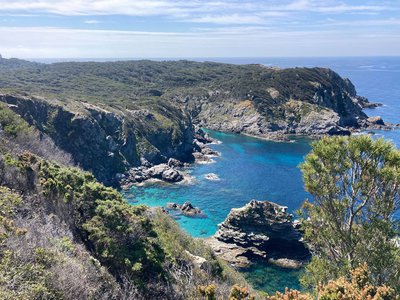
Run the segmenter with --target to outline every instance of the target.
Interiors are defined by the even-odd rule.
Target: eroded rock
[[[248,204],[241,208],[232,209],[225,221],[219,225],[219,229],[213,237],[207,240],[208,244],[213,248],[216,253],[229,262],[234,265],[241,266],[248,264],[254,259],[263,259],[283,267],[296,268],[301,266],[303,262],[310,258],[310,253],[306,246],[302,241],[302,233],[298,228],[298,224],[292,221],[293,217],[285,211],[287,208],[271,202],[252,200]]]

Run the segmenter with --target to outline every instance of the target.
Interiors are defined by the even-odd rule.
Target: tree
[[[395,217],[398,212],[400,203],[399,191],[400,181],[400,153],[393,144],[382,139],[374,140],[368,136],[358,136],[356,137],[328,137],[313,143],[311,153],[307,155],[305,161],[301,166],[306,189],[314,197],[312,202],[306,201],[301,211],[305,233],[305,238],[314,254],[312,261],[307,268],[307,272],[303,279],[303,283],[310,286],[349,274],[350,270],[365,262],[369,265],[370,273],[370,279],[373,284],[386,284],[400,290],[400,252],[394,241],[399,234],[398,221],[399,216]]]

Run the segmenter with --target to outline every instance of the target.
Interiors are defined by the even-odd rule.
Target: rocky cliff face
[[[195,121],[202,126],[213,129],[247,134],[275,139],[280,136],[289,135],[301,135],[316,136],[326,134],[334,134],[349,135],[350,131],[364,126],[367,116],[361,111],[368,101],[364,98],[357,96],[354,86],[348,79],[343,79],[336,73],[328,69],[305,69],[297,69],[271,70],[269,75],[255,80],[260,82],[259,86],[249,86],[247,91],[218,90],[210,91],[207,96],[188,101],[188,105],[195,117]]]
[[[248,258],[252,258],[256,257],[267,260],[272,263],[287,267],[296,267],[300,266],[302,261],[306,260],[310,257],[310,253],[302,241],[302,235],[293,222],[291,215],[286,212],[286,208],[271,202],[252,200],[242,208],[232,209],[224,222],[219,225],[219,229],[212,239],[207,240],[214,250],[225,259],[233,264],[241,266],[249,263]]]
[[[129,168],[140,165],[145,161],[154,164],[165,162],[171,157],[185,161],[192,160],[193,144],[193,127],[190,119],[183,112],[177,117],[181,120],[174,124],[164,124],[170,120],[162,116],[158,116],[147,110],[128,111],[102,108],[91,104],[74,102],[74,107],[58,104],[52,104],[46,101],[30,97],[19,97],[8,95],[0,95],[0,101],[7,103],[13,110],[24,118],[29,123],[52,138],[58,147],[71,154],[76,164],[87,170],[91,171],[101,181],[109,183],[119,174],[126,172]]]

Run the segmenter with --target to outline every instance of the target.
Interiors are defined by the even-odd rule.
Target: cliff
[[[268,69],[259,66],[254,68],[258,71],[249,74],[251,79],[246,79],[229,89],[224,84],[216,90],[210,90],[208,95],[203,99],[189,101],[188,105],[194,113],[195,119],[200,125],[211,129],[248,134],[275,139],[287,135],[297,135],[316,136],[326,134],[349,135],[350,131],[361,127],[367,117],[362,111],[362,103],[357,95],[354,87],[348,79],[344,79],[331,70],[322,68]]]
[[[233,65],[214,63],[201,63],[185,61],[164,62],[138,61],[95,63],[68,63],[42,64],[2,59],[0,71],[0,101],[8,103],[12,109],[46,135],[52,138],[57,146],[71,155],[76,164],[92,172],[100,180],[108,184],[126,174],[130,177],[138,177],[135,169],[130,176],[127,171],[141,165],[167,163],[170,157],[185,162],[194,162],[193,151],[200,151],[194,143],[194,124],[212,129],[246,134],[273,139],[285,139],[290,135],[319,136],[325,134],[349,134],[354,130],[372,125],[362,109],[369,101],[358,96],[352,83],[331,70],[320,68],[303,68],[285,69],[269,68],[259,65]]]
[[[110,107],[104,108],[89,103],[77,102],[68,105],[58,102],[53,102],[33,97],[4,95],[0,95],[0,101],[7,103],[12,110],[20,115],[29,123],[51,138],[58,147],[71,155],[75,163],[84,169],[90,171],[100,180],[110,184],[114,178],[120,176],[134,166],[138,166],[145,161],[155,164],[165,162],[171,157],[185,161],[191,161],[193,149],[193,128],[190,118],[183,112],[175,108],[170,108],[168,114],[174,114],[172,119],[156,112],[145,109],[129,110],[117,110]]]

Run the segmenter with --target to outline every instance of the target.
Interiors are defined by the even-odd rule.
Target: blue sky
[[[375,56],[400,55],[400,1],[370,0],[237,0],[189,0],[183,1],[161,0],[115,0],[111,1],[103,0],[20,0],[14,1],[0,0],[0,53],[6,57],[35,58],[114,58],[191,57],[246,57],[297,56]]]

